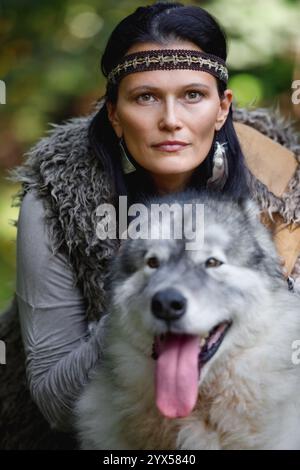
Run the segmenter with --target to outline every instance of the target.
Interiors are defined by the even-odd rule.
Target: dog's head
[[[198,385],[215,361],[226,357],[227,352],[252,343],[267,323],[263,313],[263,305],[270,300],[270,292],[283,283],[280,265],[270,235],[260,222],[258,209],[255,204],[247,200],[232,201],[219,196],[187,194],[178,197],[176,201],[165,198],[154,203],[178,204],[173,221],[181,219],[182,237],[174,236],[174,230],[165,239],[153,239],[148,231],[148,238],[128,239],[122,243],[119,254],[114,261],[111,289],[112,301],[112,313],[131,343],[143,354],[151,355],[156,362],[157,403],[161,411],[168,417],[186,416],[193,407],[197,397]],[[153,216],[150,204],[147,225],[155,228],[151,233],[169,234],[166,224],[170,224],[170,218]],[[145,224],[145,216],[140,223]]]

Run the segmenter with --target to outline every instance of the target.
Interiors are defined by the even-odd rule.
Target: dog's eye
[[[155,269],[159,267],[160,263],[158,258],[154,256],[150,257],[146,260],[147,264],[150,268]]]
[[[223,262],[213,257],[211,257],[207,259],[205,263],[205,267],[209,268],[214,267],[218,267],[222,265],[223,263]]]

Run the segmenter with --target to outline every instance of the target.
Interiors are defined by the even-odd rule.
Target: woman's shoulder
[[[14,182],[21,183],[23,187],[30,188],[36,188],[54,184],[54,182],[64,178],[66,172],[71,173],[77,165],[89,167],[91,166],[92,153],[89,144],[89,127],[95,113],[92,113],[86,116],[72,118],[60,124],[49,124],[50,128],[47,132],[47,135],[43,137],[32,147],[26,153],[22,164],[9,171],[9,179]]]
[[[300,152],[299,133],[295,129],[291,121],[281,116],[278,111],[260,108],[255,110],[237,109],[234,113],[234,126],[237,133],[250,175],[250,189],[253,197],[259,205],[262,211],[264,223],[272,228],[273,236],[278,252],[284,260],[288,275],[292,272],[300,253]]]
[[[42,201],[34,190],[30,190],[23,196],[22,202],[20,206],[19,219],[22,218],[25,222],[29,224],[33,221],[36,223],[40,221],[44,213],[44,209]]]
[[[295,130],[292,122],[279,115],[278,111],[260,108],[255,110],[238,109],[234,110],[234,124],[245,158],[247,167],[254,178],[252,180],[252,188],[256,196],[264,206],[265,209],[270,209],[274,212],[279,211],[286,222],[300,221],[300,149],[299,132]]]
[[[251,172],[270,189],[271,192],[280,197],[287,187],[289,182],[299,167],[300,159],[300,133],[295,129],[293,121],[281,115],[278,109],[268,108],[247,109],[245,108],[235,108],[233,114],[234,126],[238,136],[244,154],[246,159],[246,163]]]
[[[81,149],[85,148],[87,141],[89,125],[91,121],[91,116],[84,117],[80,117],[72,118],[60,124],[49,123],[50,128],[47,132],[47,135],[43,137],[25,154],[26,158],[26,164],[28,165],[41,159],[45,160],[49,160],[56,156],[58,161],[64,156],[68,155],[76,148]]]
[[[9,173],[9,179],[14,182],[21,183],[21,190],[15,196],[15,205],[20,205],[24,197],[29,191],[34,190],[35,195],[31,194],[27,199],[38,198],[43,200],[46,207],[46,212],[53,218],[54,212],[57,218],[61,215],[66,220],[73,211],[77,210],[79,204],[89,196],[89,201],[96,203],[101,197],[101,188],[107,189],[109,182],[99,159],[92,150],[89,141],[89,128],[95,113],[87,115],[89,116],[73,118],[59,125],[53,125],[47,136],[42,138],[37,144],[28,151],[22,164],[12,169]],[[26,201],[24,206],[28,206]]]
[[[299,132],[296,131],[293,120],[286,117],[276,108],[233,108],[233,121],[250,126],[274,141],[297,153],[300,151],[299,136]]]

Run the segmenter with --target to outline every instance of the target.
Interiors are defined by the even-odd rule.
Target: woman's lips
[[[161,151],[172,152],[176,152],[183,149],[189,145],[187,144],[163,144],[165,145],[154,146],[154,149]]]

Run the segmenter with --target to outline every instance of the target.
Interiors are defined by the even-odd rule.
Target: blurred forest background
[[[9,304],[15,285],[15,246],[16,230],[9,222],[18,217],[18,209],[12,206],[12,196],[20,188],[6,180],[8,170],[21,163],[25,152],[46,133],[50,122],[58,123],[70,117],[88,113],[93,103],[104,91],[104,81],[99,69],[100,57],[112,29],[125,16],[132,12],[139,6],[156,2],[132,0],[0,0],[0,79],[6,84],[6,103],[0,95],[0,310]],[[283,114],[295,120],[295,125],[299,127],[300,117],[300,106],[292,103],[292,82],[300,79],[300,0],[234,0],[184,1],[180,3],[202,6],[215,15],[226,30],[229,42],[229,53],[228,62],[230,73],[229,87],[233,89],[237,106],[267,106],[278,107]]]

